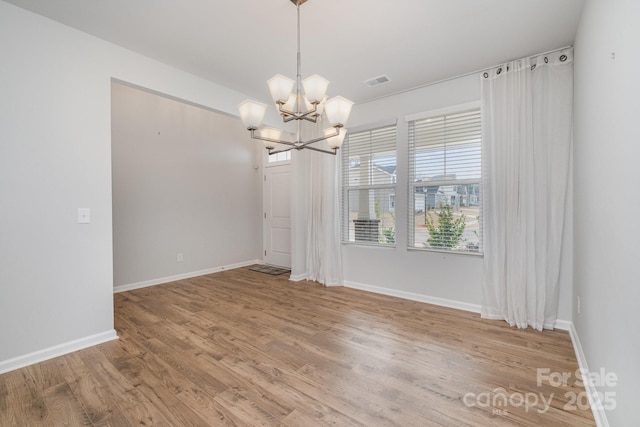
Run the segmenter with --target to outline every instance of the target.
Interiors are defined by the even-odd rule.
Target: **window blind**
[[[481,221],[481,163],[482,151],[481,112],[479,108],[415,120],[409,122],[409,198],[410,204],[409,215],[409,246],[415,248],[469,252],[480,252],[482,236]]]
[[[343,241],[365,244],[395,245],[395,197],[396,175],[396,125],[347,134],[348,140],[342,149],[343,223]]]

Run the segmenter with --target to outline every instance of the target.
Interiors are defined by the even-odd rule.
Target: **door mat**
[[[290,271],[292,270],[285,268],[267,265],[258,265],[260,266],[256,266],[249,268],[249,270],[263,273],[273,275],[279,275],[292,272]]]

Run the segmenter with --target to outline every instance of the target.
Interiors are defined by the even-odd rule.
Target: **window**
[[[409,247],[449,251],[478,253],[482,251],[481,170],[481,113],[478,106],[448,114],[409,120]]]
[[[395,218],[394,214],[396,177],[396,124],[360,132],[349,133],[347,142],[342,149],[343,195],[343,241],[363,244],[386,245],[395,246]]]
[[[282,152],[268,155],[268,162],[270,163],[286,161],[290,161],[291,159],[291,151],[286,151],[288,152]]]

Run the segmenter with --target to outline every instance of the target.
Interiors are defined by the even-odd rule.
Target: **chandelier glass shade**
[[[273,154],[286,151],[307,149],[335,155],[343,142],[347,132],[344,127],[350,114],[353,102],[339,96],[327,99],[328,80],[316,74],[310,76],[302,80],[301,76],[300,33],[300,5],[308,0],[291,0],[297,7],[297,75],[295,80],[279,74],[266,81],[272,98],[284,122],[297,121],[297,134],[293,140],[282,138],[282,130],[268,127],[262,127],[267,105],[256,101],[246,100],[238,106],[242,122],[251,133],[251,137],[262,141],[269,154]],[[303,120],[315,123],[321,123],[319,119],[324,114],[331,127],[320,132],[321,136],[308,140],[301,140],[301,124]],[[311,145],[325,140],[330,150],[322,149]]]

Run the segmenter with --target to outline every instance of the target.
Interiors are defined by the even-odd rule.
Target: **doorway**
[[[267,264],[291,268],[291,162],[266,162],[263,190],[264,212],[264,260]]]

